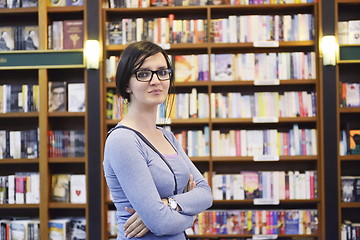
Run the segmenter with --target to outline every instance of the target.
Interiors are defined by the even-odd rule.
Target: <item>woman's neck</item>
[[[132,128],[143,133],[149,133],[155,130],[156,130],[156,128],[157,108],[153,109],[142,109],[132,108],[130,106],[126,115],[121,122],[124,125]]]

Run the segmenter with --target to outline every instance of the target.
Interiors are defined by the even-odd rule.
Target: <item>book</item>
[[[39,47],[38,30],[38,26],[25,26],[24,29],[24,49],[27,50],[37,50]]]
[[[194,60],[195,56],[196,55],[177,55],[174,57],[175,67],[174,65],[175,69],[174,77],[176,82],[189,82],[197,80],[197,72],[195,76],[194,72],[195,65],[196,65]]]
[[[341,198],[342,202],[354,202],[355,200],[354,190],[355,182],[355,177],[351,176],[342,176],[341,179],[341,188],[342,196]]]
[[[214,81],[229,81],[233,80],[233,73],[235,73],[233,70],[234,67],[233,62],[233,55],[231,54],[212,54],[211,57],[211,64],[213,64],[212,68],[212,74],[211,79]]]
[[[10,224],[11,238],[13,240],[24,240],[29,239],[28,236],[28,224],[29,224],[31,220],[12,220]]]
[[[358,83],[347,83],[346,82],[344,91],[346,92],[346,107],[360,107],[360,84]]]
[[[86,176],[83,174],[72,174],[70,177],[70,202],[73,203],[86,203]]]
[[[20,6],[20,0],[7,0],[7,8],[19,8]]]
[[[360,154],[360,129],[354,129],[349,131],[349,140],[350,154]]]
[[[0,8],[7,8],[7,1],[5,0],[0,0]]]
[[[70,218],[64,218],[62,219],[50,219],[48,223],[49,233],[49,240],[70,240]]]
[[[52,178],[51,196],[51,200],[57,202],[69,202],[70,198],[69,190],[70,184],[70,175],[68,174],[53,174],[51,180]]]
[[[86,219],[84,218],[72,218],[70,222],[70,239],[73,240],[85,240],[86,238]]]
[[[66,0],[49,0],[50,6],[66,6]]]
[[[20,5],[24,8],[25,7],[37,7],[38,5],[38,0],[22,0],[21,3],[23,5]]]
[[[66,111],[66,82],[49,82],[49,89],[48,94],[49,98],[48,103],[48,111],[51,112],[62,111]]]
[[[78,49],[83,48],[84,34],[83,27],[83,20],[67,20],[63,21],[63,49]]]
[[[122,25],[122,23],[120,22],[108,22],[106,26],[107,26],[107,44],[110,45],[117,45],[122,44],[123,40]]]
[[[243,175],[244,181],[244,189],[245,199],[251,199],[260,198],[261,196],[260,188],[259,177],[257,172],[249,171],[241,171],[241,175]]]
[[[338,43],[341,44],[348,44],[348,22],[346,21],[339,21],[338,24]]]
[[[80,6],[84,5],[84,1],[82,0],[66,0],[66,6]]]
[[[352,21],[348,21],[348,44],[360,44],[360,20],[350,20]]]
[[[299,215],[299,210],[287,210],[285,213],[285,234],[292,234],[296,235],[299,234],[299,220],[300,222]]]
[[[355,200],[356,202],[360,202],[360,176],[356,176],[358,177],[355,177],[354,186],[354,194]]]
[[[71,112],[84,112],[86,108],[85,101],[85,84],[83,83],[69,83],[68,86],[68,111]]]
[[[0,51],[10,51],[15,49],[15,29],[12,27],[0,27]]]

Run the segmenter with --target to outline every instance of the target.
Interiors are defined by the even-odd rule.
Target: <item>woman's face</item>
[[[129,84],[128,91],[130,91],[130,106],[136,105],[140,107],[147,107],[156,106],[164,102],[167,98],[170,85],[170,80],[160,81],[157,74],[153,74],[151,80],[148,82],[141,82],[136,79],[135,74],[133,74],[130,79]],[[168,69],[167,62],[165,58],[162,53],[158,53],[145,59],[145,60],[138,70],[148,70],[157,71],[163,69]]]

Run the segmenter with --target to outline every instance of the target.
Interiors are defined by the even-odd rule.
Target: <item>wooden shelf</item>
[[[357,4],[355,5],[360,4],[360,0],[337,0],[337,3],[340,4],[346,4],[350,5]]]
[[[10,112],[8,113],[0,113],[0,118],[34,118],[39,117],[39,113],[37,112]]]
[[[342,161],[360,161],[360,155],[348,155],[344,156],[340,156],[339,159]]]
[[[85,117],[86,113],[84,112],[49,112],[48,115],[50,117],[72,117],[70,118],[75,117]]]
[[[285,200],[280,200],[280,201],[279,205],[309,205],[313,205],[318,203],[321,201],[318,199],[293,199],[291,200],[287,199]],[[214,200],[213,203],[215,206],[218,205],[248,205],[259,206],[260,205],[256,205],[254,205],[254,200],[252,199],[247,199],[243,200]],[[269,205],[263,204],[265,205],[261,205],[260,206],[278,206],[278,205]]]
[[[84,157],[49,157],[49,158],[48,162],[51,163],[84,163],[86,162],[86,158]]]
[[[38,8],[36,7],[31,7],[27,8],[0,8],[0,14],[17,14],[22,13],[20,14],[25,13],[25,14],[28,13],[32,13],[37,14],[38,12]]]
[[[279,122],[264,122],[265,125],[266,124],[290,123],[301,122],[316,122],[318,118],[314,117],[280,117],[279,120]],[[209,120],[213,123],[220,124],[230,124],[237,123],[241,124],[242,123],[246,124],[253,123],[253,120],[250,118],[229,118],[225,119],[215,118],[217,119],[213,119]],[[263,123],[255,123],[258,124],[263,124]]]
[[[360,107],[340,107],[339,112],[342,113],[346,114],[347,113],[360,113]]]
[[[248,157],[234,156],[213,156],[209,158],[212,160],[210,161],[217,162],[254,162],[254,161],[252,156]],[[301,161],[299,162],[306,161],[317,161],[319,157],[315,156],[280,156],[279,162],[280,161],[293,161],[291,162],[297,161]],[[278,161],[269,161],[272,163],[276,162]]]
[[[29,164],[27,163],[37,164],[39,163],[39,159],[37,158],[31,159],[25,158],[27,159],[23,158],[19,158],[21,159],[0,159],[0,164]]]
[[[341,202],[340,205],[341,208],[356,208],[360,209],[360,202]]]
[[[255,81],[241,81],[236,80],[232,81],[206,81],[184,82],[176,82],[174,83],[175,87],[191,87],[212,86],[256,86],[254,82]],[[317,83],[316,79],[291,79],[287,80],[280,80],[280,85],[316,85]],[[114,82],[107,82],[106,84],[106,88],[114,88],[116,87],[116,83]],[[274,86],[272,85],[266,85],[269,86]],[[260,85],[263,86],[265,85]]]
[[[250,42],[242,43],[214,43],[206,42],[204,43],[186,43],[170,44],[170,48],[166,50],[189,50],[194,49],[198,50],[201,49],[206,50],[210,48],[213,49],[236,49],[247,48],[245,49],[253,48],[255,52],[256,49],[261,49],[258,47],[254,47],[254,43]],[[284,42],[280,41],[279,43],[279,47],[275,48],[271,47],[262,47],[260,48],[265,48],[276,49],[285,47],[289,48],[300,47],[312,47],[316,46],[315,41],[310,40],[308,41],[290,41]],[[129,45],[107,45],[105,47],[107,51],[122,51]]]
[[[50,13],[61,13],[78,12],[83,12],[85,10],[85,6],[64,6],[62,7],[47,7],[47,12]]]
[[[0,209],[28,209],[39,208],[40,205],[38,204],[0,204]]]
[[[67,208],[72,209],[80,209],[84,208],[84,209],[86,208],[86,204],[82,204],[66,203],[54,202],[50,202],[49,205],[50,208],[58,208],[62,209],[64,208],[69,209]]]
[[[190,238],[210,238],[214,239],[225,238],[250,238],[250,240],[253,236],[254,235],[248,234],[232,234],[234,235],[226,234],[217,234],[215,235],[211,234],[207,234],[205,235],[189,235]],[[284,234],[280,234],[279,233],[278,238],[286,238],[284,237],[291,238],[300,238],[302,239],[306,237],[307,238],[316,238],[320,235],[316,234],[304,235],[296,235]]]
[[[104,8],[104,11],[109,12],[113,12],[120,13],[124,12],[139,13],[145,13],[150,11],[153,12],[161,12],[165,11],[168,12],[184,11],[188,12],[193,10],[194,11],[198,11],[210,9],[210,10],[217,9],[227,11],[234,9],[260,9],[263,11],[269,9],[273,10],[276,9],[292,9],[307,8],[311,8],[315,6],[315,3],[298,3],[294,4],[263,4],[241,5],[213,5],[191,6],[184,6],[162,7],[158,7],[136,8]]]

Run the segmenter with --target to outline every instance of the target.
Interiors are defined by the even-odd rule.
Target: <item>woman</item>
[[[105,177],[117,210],[117,222],[119,226],[118,240],[130,238],[139,239],[159,239],[176,240],[187,239],[183,231],[192,226],[195,215],[209,208],[212,204],[212,196],[210,188],[206,181],[188,157],[172,133],[162,128],[156,126],[157,107],[166,100],[174,80],[170,62],[167,55],[163,49],[157,45],[150,42],[136,42],[128,46],[122,54],[118,67],[116,77],[116,87],[119,94],[128,101],[128,111],[126,115],[117,126],[119,128],[110,132],[105,144],[104,159],[104,167]]]

